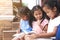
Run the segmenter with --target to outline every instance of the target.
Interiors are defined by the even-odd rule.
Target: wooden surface
[[[3,31],[3,40],[12,40],[13,36],[16,32],[16,30],[5,30],[7,31]]]
[[[12,15],[13,13],[13,9],[12,0],[0,0],[0,15]]]

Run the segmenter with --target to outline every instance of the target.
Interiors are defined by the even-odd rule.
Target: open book
[[[18,33],[13,35],[15,37],[20,37],[24,35],[24,33]]]
[[[30,34],[35,33],[35,31],[31,31],[27,32],[28,31],[23,30],[25,34]]]
[[[13,36],[15,37],[19,37],[24,35],[25,34],[31,34],[36,32],[32,31],[28,32],[24,31],[25,32],[22,32],[18,34],[14,34]]]

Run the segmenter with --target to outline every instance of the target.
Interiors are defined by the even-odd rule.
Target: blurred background
[[[48,0],[0,0],[0,40],[10,40],[14,37],[12,35],[16,33],[16,31],[18,28],[19,23],[20,19],[21,18],[17,15],[18,11],[18,8],[24,6],[26,6],[30,8],[28,9],[32,9],[32,7],[36,5],[40,5],[42,7],[43,4],[44,6],[44,2]]]

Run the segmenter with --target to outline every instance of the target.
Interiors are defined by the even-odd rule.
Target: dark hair
[[[55,17],[57,17],[59,15],[60,11],[60,4],[58,0],[48,0],[47,3],[46,1],[44,5],[46,5],[51,9],[53,9],[55,6],[57,9],[57,13]]]
[[[41,10],[42,12],[42,18],[43,20],[41,22],[47,17],[48,17],[44,11],[41,9],[43,8],[38,5],[37,5],[33,7],[31,11],[30,18],[30,24],[32,27],[32,22],[37,20],[35,19],[34,15],[34,11]]]
[[[21,7],[18,9],[18,16],[19,14],[21,18],[23,15],[29,16],[27,17],[29,18],[28,21],[30,18],[30,14],[31,12],[29,8],[25,6]],[[30,24],[30,23],[28,24],[32,27]]]
[[[34,11],[41,10],[42,12],[42,19],[46,18],[45,17],[45,12],[41,9],[43,8],[38,5],[37,5],[33,7],[32,10],[32,15],[34,15]],[[36,21],[36,19],[33,20]]]
[[[29,16],[30,10],[28,7],[24,6],[22,8],[21,6],[18,10],[18,14],[21,18],[24,14],[25,15]]]

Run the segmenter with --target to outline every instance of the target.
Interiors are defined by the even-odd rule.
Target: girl
[[[45,17],[46,15],[42,9],[39,5],[37,5],[33,7],[32,12],[31,18],[30,22],[32,23],[33,31],[36,33],[34,34],[39,34],[43,32],[45,33],[47,31],[48,19]],[[32,21],[31,22],[31,20],[32,20]],[[32,34],[31,33],[31,35],[32,35]],[[28,38],[28,40],[29,40],[29,39]]]
[[[60,22],[59,9],[59,2],[56,0],[48,0],[47,4],[46,2],[45,5],[44,4],[43,9],[46,13],[50,19],[49,23],[48,24],[48,28],[47,33],[34,34],[33,36],[31,35],[32,36],[28,35],[25,37],[33,38],[30,40],[34,40],[36,37],[36,40],[37,40],[38,37],[39,40],[52,40],[51,37],[55,36],[57,29],[57,27],[60,23]],[[39,39],[39,38],[40,38],[41,39]]]
[[[19,7],[18,14],[19,15],[21,19],[20,20],[20,25],[18,30],[17,33],[23,32],[23,34],[19,36],[12,39],[13,40],[23,40],[23,38],[26,32],[28,32],[32,31],[32,28],[29,24],[29,15],[30,11],[29,8],[25,7],[21,7],[20,9]],[[22,38],[19,37],[23,36],[22,37]]]
[[[34,17],[32,22],[32,26],[34,31],[39,34],[40,33],[44,30],[44,28],[46,28],[47,27],[48,21],[45,16],[46,16],[46,15],[42,9],[39,5],[37,5],[33,7],[32,12],[32,16]],[[45,31],[46,31],[47,30],[45,30]],[[46,26],[46,27],[45,27],[45,26]]]

